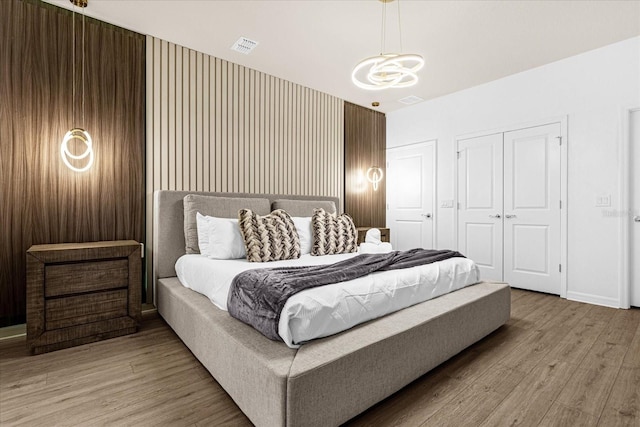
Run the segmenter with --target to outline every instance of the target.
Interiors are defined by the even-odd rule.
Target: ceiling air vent
[[[398,100],[400,102],[407,105],[409,105],[414,104],[420,102],[425,100],[417,96],[411,95]]]
[[[244,37],[240,37],[233,45],[231,49],[244,54],[249,54],[258,44],[258,42],[249,39]]]

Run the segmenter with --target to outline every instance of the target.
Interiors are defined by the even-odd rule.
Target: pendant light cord
[[[82,124],[84,129],[86,129],[85,116],[85,12],[83,7],[82,26]]]
[[[76,118],[75,117],[75,107],[76,95],[75,72],[75,32],[76,34],[75,27],[75,4],[72,3],[72,63],[71,61],[72,67],[72,123],[75,123]]]

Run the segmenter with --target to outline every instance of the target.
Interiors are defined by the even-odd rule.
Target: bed
[[[272,203],[282,199],[301,201],[301,210],[308,209],[309,201],[321,203],[332,202],[339,206],[337,199],[326,197],[169,191],[157,191],[154,195],[153,269],[157,311],[254,424],[258,426],[318,426],[339,425],[387,397],[504,324],[510,317],[510,290],[507,284],[481,282],[357,326],[347,331],[307,343],[298,348],[289,348],[282,342],[269,340],[251,327],[233,318],[210,302],[208,298],[183,286],[176,276],[175,263],[185,252],[184,212],[183,199],[187,194],[195,194],[244,199],[258,198],[267,199]],[[292,216],[307,216],[306,212],[291,212]]]

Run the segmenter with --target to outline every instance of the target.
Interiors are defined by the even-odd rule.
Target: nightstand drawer
[[[119,288],[126,288],[128,285],[128,273],[129,265],[127,259],[120,259],[116,260],[111,260],[64,264],[59,264],[47,265],[45,268],[45,297],[51,297]]]
[[[47,330],[56,329],[104,320],[128,315],[127,314],[128,302],[127,298],[128,294],[127,289],[101,292],[90,294],[59,298],[47,300],[45,306],[45,321]]]

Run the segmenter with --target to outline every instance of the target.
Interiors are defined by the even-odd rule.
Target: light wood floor
[[[640,426],[640,309],[618,310],[567,301],[549,295],[512,290],[512,318],[505,326],[348,423],[353,426],[515,426]],[[180,426],[251,425],[233,402],[161,319],[153,315],[146,318],[138,334],[36,356],[27,356],[24,337],[0,342],[0,426],[20,425],[176,425]]]

